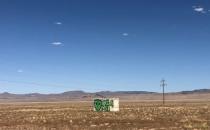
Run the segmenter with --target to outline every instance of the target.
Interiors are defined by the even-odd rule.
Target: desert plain
[[[93,103],[90,101],[66,101],[62,102],[18,102],[0,103],[0,130],[210,130],[210,101],[167,101],[164,106],[161,101],[124,101],[120,102],[120,112],[93,112]]]

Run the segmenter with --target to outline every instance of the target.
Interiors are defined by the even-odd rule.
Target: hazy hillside
[[[100,98],[111,97],[120,98],[120,100],[127,100],[142,101],[146,100],[150,101],[155,100],[162,100],[162,93],[149,92],[145,91],[117,91],[113,92],[109,91],[104,91],[92,93],[81,91],[68,91],[63,93],[55,94],[41,94],[37,93],[23,94],[13,94],[5,92],[0,94],[0,100],[1,102],[18,101],[64,101],[89,101],[95,98]],[[169,100],[209,100],[210,98],[210,89],[198,89],[200,90],[184,91],[173,93],[166,93],[166,99]]]

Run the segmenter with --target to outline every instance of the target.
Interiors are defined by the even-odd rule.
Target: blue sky
[[[37,92],[42,93],[57,93],[72,90],[82,90],[91,92],[95,91],[108,90],[112,91],[123,90],[155,91],[160,92],[160,80],[164,77],[168,83],[167,92],[197,89],[210,87],[210,23],[210,2],[207,0],[194,1],[172,0],[43,0],[0,0],[0,92],[25,93]]]

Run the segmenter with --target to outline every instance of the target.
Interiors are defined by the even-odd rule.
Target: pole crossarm
[[[163,99],[163,106],[165,103],[165,87],[168,85],[165,83],[166,81],[167,80],[163,79],[162,78],[160,86],[163,88],[163,93],[162,91]]]

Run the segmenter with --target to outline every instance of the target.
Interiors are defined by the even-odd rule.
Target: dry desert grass
[[[172,102],[168,103],[163,107],[160,102],[124,102],[120,104],[120,112],[93,112],[92,106],[91,102],[58,102],[56,103],[20,103],[0,104],[0,130],[66,130],[80,130],[84,129],[103,130],[107,129],[108,130],[148,130],[183,130],[210,130],[210,102],[194,103],[190,103]]]

